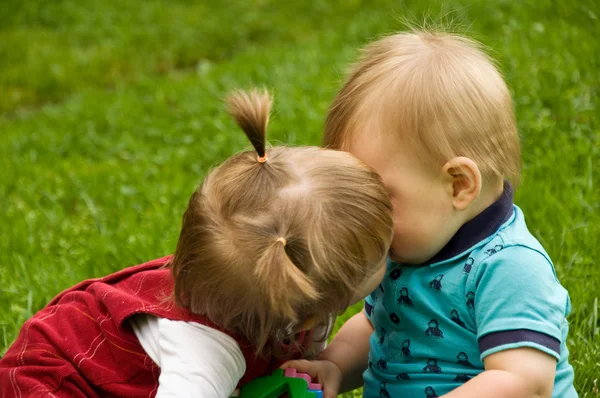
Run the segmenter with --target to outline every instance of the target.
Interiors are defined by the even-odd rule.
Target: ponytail
[[[253,89],[248,93],[241,90],[234,91],[226,100],[228,107],[228,111],[249,139],[257,153],[260,161],[262,162],[266,161],[266,131],[269,119],[269,115],[272,104],[272,97],[264,88],[261,92],[257,89]]]
[[[285,247],[285,239],[279,238],[268,246],[258,261],[254,270],[254,273],[265,288],[271,310],[276,314],[296,322],[300,320],[297,311],[298,305],[318,298],[319,294],[315,286],[312,285],[308,277],[295,265],[286,252]]]

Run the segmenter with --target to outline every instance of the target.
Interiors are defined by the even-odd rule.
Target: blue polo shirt
[[[567,338],[568,324],[566,317],[571,308],[568,293],[560,284],[549,256],[528,230],[521,210],[513,204],[512,188],[507,184],[500,199],[462,227],[442,251],[427,263],[418,266],[398,264],[388,260],[386,276],[379,287],[365,300],[365,312],[375,329],[370,341],[369,367],[364,375],[364,397],[406,397],[433,398],[447,393],[484,371],[483,358],[499,351],[521,347],[531,347],[553,356],[557,360],[555,383],[552,397],[569,398],[578,397],[573,385],[574,371],[568,360]]]

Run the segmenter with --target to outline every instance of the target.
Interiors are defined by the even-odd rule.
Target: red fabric
[[[45,307],[24,324],[17,339],[0,361],[0,397],[128,397],[154,397],[158,386],[159,368],[144,351],[130,326],[125,320],[134,314],[145,313],[174,320],[193,321],[221,330],[237,340],[245,357],[247,370],[240,383],[242,385],[256,377],[268,374],[282,363],[274,358],[255,358],[253,347],[246,341],[214,325],[207,319],[174,305],[170,297],[173,287],[173,281],[169,269],[165,267],[170,257],[165,257],[137,266],[128,268],[103,278],[87,280],[59,294]]]

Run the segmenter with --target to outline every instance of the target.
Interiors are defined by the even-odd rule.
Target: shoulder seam
[[[509,248],[517,247],[522,248],[535,253],[541,256],[547,264],[551,267],[554,276],[558,281],[558,277],[553,263],[547,254],[544,253],[537,249],[531,247],[527,245],[519,243],[511,243],[504,245],[506,242],[504,238],[499,234],[498,236],[502,244],[502,250],[511,249]],[[471,274],[468,279],[466,285],[467,291],[475,289],[475,279],[481,266],[495,256],[496,252],[483,257],[480,261],[473,265],[473,268]],[[492,239],[490,242],[494,241]]]

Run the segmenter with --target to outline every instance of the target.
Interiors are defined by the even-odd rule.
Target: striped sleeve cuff
[[[373,310],[373,305],[370,304],[368,300],[365,300],[364,303],[364,310],[368,319],[369,319],[370,321]]]
[[[515,348],[528,347],[534,348],[544,352],[554,357],[558,360],[560,359],[560,352],[561,342],[557,339],[546,334],[526,329],[519,329],[515,330],[501,331],[485,335],[479,339],[479,346],[482,361],[486,357],[497,352]]]

